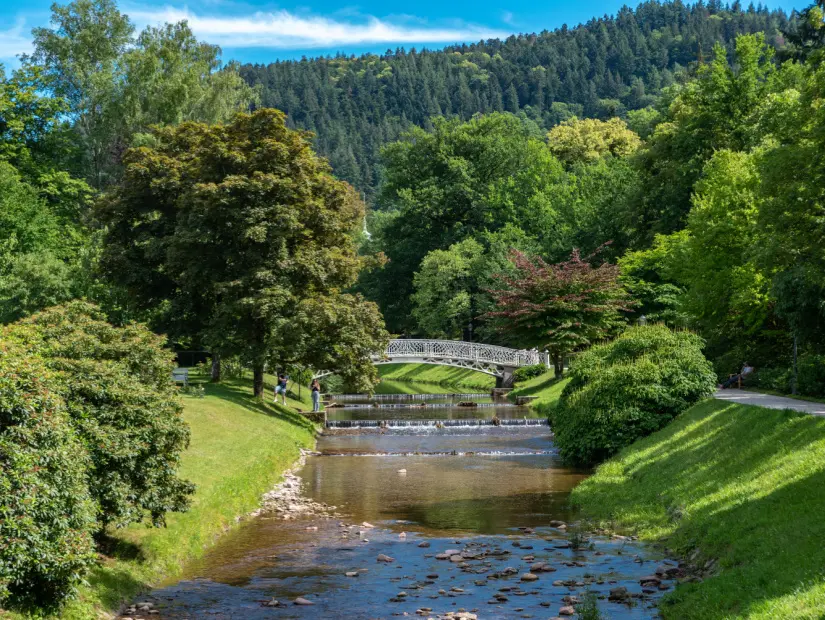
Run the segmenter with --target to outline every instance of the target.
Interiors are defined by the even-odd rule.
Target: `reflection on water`
[[[569,493],[589,472],[566,468],[559,462],[548,426],[455,428],[324,435],[318,442],[319,456],[310,457],[301,473],[305,494],[317,501],[336,506],[346,522],[308,517],[291,521],[261,516],[223,538],[204,558],[188,567],[183,580],[152,592],[162,618],[389,618],[429,608],[424,617],[461,609],[474,610],[482,618],[545,617],[557,615],[567,597],[591,591],[603,597],[598,604],[607,618],[655,618],[653,602],[661,593],[656,588],[643,595],[638,579],[653,572],[657,557],[637,543],[596,538],[574,551],[564,530],[548,527],[553,520],[571,521],[576,519],[568,504]],[[635,595],[632,605],[607,601],[606,594],[619,584]],[[537,581],[520,581],[536,562],[548,562],[548,572],[535,571]],[[456,562],[434,557],[448,549],[464,551]],[[315,603],[305,607],[291,603],[299,595]],[[376,562],[379,553],[395,558],[391,563]],[[274,597],[283,604],[277,607],[263,606]],[[483,408],[468,411],[480,418]],[[374,524],[376,528],[360,528],[362,522]]]
[[[480,533],[502,533],[513,527],[545,525],[552,519],[568,519],[570,515],[566,507],[569,491],[587,475],[559,467],[553,457],[545,455],[517,456],[464,456],[460,457],[406,456],[379,458],[372,456],[356,456],[345,458],[314,458],[309,460],[303,474],[307,494],[318,501],[338,506],[355,522],[386,522],[391,529],[395,520],[412,521],[404,528],[432,535],[448,535],[450,531],[463,534]],[[500,450],[506,446],[490,444],[489,448]]]

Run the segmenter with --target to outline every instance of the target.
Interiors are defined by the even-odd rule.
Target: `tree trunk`
[[[211,377],[211,382],[216,383],[221,381],[221,360],[219,352],[212,352]]]
[[[563,354],[552,354],[555,374],[556,377],[562,377],[564,369],[563,368]]]
[[[262,361],[261,362],[255,361],[253,369],[253,389],[255,398],[263,400],[264,396],[264,365]]]

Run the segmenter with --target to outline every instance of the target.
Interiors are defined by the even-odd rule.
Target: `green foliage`
[[[78,292],[77,274],[67,263],[56,258],[50,252],[22,254],[15,256],[8,265],[6,274],[0,280],[0,323],[8,323],[29,315],[41,309],[66,302],[76,297]]]
[[[385,174],[381,195],[382,203],[398,213],[385,222],[381,234],[384,243],[380,248],[389,258],[375,289],[367,291],[371,298],[379,302],[392,330],[402,331],[411,327],[410,295],[413,291],[413,278],[426,254],[433,250],[443,250],[470,237],[478,238],[486,232],[494,233],[509,225],[517,226],[530,236],[549,236],[556,228],[557,209],[554,205],[561,201],[559,184],[566,180],[563,169],[541,140],[531,136],[529,128],[519,117],[500,113],[474,118],[465,124],[456,119],[434,119],[432,132],[415,128],[404,136],[404,140],[387,145],[382,152]]]
[[[755,372],[753,381],[755,385],[760,388],[788,395],[791,391],[793,378],[793,373],[791,368],[768,368],[758,368]],[[723,378],[727,378],[726,374]]]
[[[568,165],[576,163],[590,163],[608,155],[623,157],[633,154],[641,145],[640,137],[629,129],[624,121],[618,118],[602,121],[595,119],[578,119],[574,117],[552,128],[547,136],[550,150],[560,161]]]
[[[17,170],[8,163],[0,162],[0,273],[8,267],[13,255],[48,250],[57,250],[61,244],[61,233],[59,220],[38,195],[33,187],[22,181]]]
[[[186,510],[193,487],[177,477],[181,453],[188,445],[189,431],[181,416],[181,407],[170,379],[173,366],[170,353],[164,347],[164,340],[137,323],[117,328],[104,321],[98,308],[83,302],[73,302],[65,306],[52,308],[5,328],[2,337],[21,344],[31,355],[41,357],[54,374],[54,390],[64,398],[72,423],[92,457],[88,477],[91,494],[97,505],[99,531],[111,524],[120,527],[149,517],[154,525],[163,526],[166,512]]]
[[[513,275],[503,275],[499,278],[498,289],[492,292],[496,308],[486,315],[508,342],[520,347],[531,347],[549,350],[558,376],[563,372],[563,357],[573,351],[581,349],[620,330],[624,323],[620,313],[631,307],[625,292],[618,282],[618,267],[605,262],[595,268],[589,263],[597,258],[593,256],[582,259],[578,251],[574,250],[569,260],[550,266],[539,257],[532,258],[514,250],[511,255],[514,271]]]
[[[370,389],[377,377],[369,356],[382,349],[388,337],[375,304],[364,302],[360,296],[340,292],[352,284],[363,261],[356,254],[354,234],[364,218],[364,206],[350,186],[333,178],[326,163],[312,152],[307,134],[287,129],[283,113],[264,109],[251,114],[239,114],[230,124],[209,126],[195,122],[153,130],[154,144],[127,151],[125,177],[97,213],[108,226],[102,263],[112,280],[122,283],[138,303],[148,309],[163,303],[174,334],[200,338],[223,355],[238,355],[254,368],[256,393],[263,396],[263,369],[267,361],[273,368],[296,364],[335,371]]]
[[[412,299],[414,304],[413,315],[419,327],[429,336],[440,338],[460,338],[465,330],[476,314],[473,297],[478,293],[477,281],[483,247],[472,238],[451,246],[446,250],[433,250],[424,257],[413,281],[415,289]]]
[[[177,123],[183,120],[225,121],[257,100],[254,90],[240,80],[235,64],[220,66],[220,48],[197,41],[186,22],[147,28],[135,39],[133,25],[126,14],[121,13],[113,0],[76,0],[68,5],[52,5],[52,28],[39,27],[33,30],[33,54],[23,57],[24,67],[37,77],[37,88],[66,103],[68,113],[73,117],[72,138],[78,146],[79,164],[75,167],[96,189],[109,185],[120,176],[120,155],[136,134],[147,131],[149,124]]]
[[[755,144],[758,138],[755,134],[761,107],[780,82],[773,59],[773,49],[765,44],[765,36],[760,33],[737,37],[733,65],[728,62],[727,50],[720,45],[715,46],[713,61],[698,70],[697,79],[686,84],[667,105],[662,119],[649,139],[647,148],[640,153],[638,165],[645,171],[642,199],[635,205],[633,218],[641,241],[649,243],[655,233],[669,234],[682,228],[690,211],[692,188],[702,173],[705,164],[716,151],[723,149],[739,150]]]
[[[557,407],[552,410],[551,417],[556,442],[563,458],[569,462],[582,465],[598,463],[624,447],[664,426],[680,413],[699,400],[713,393],[716,386],[716,375],[702,353],[702,341],[697,335],[684,331],[673,331],[662,325],[632,327],[612,342],[595,346],[578,356],[571,372],[571,380],[564,391]]]
[[[13,345],[4,338],[0,340],[0,541],[0,607],[28,607],[36,605],[47,608],[57,605],[75,592],[95,558],[91,533],[95,524],[94,505],[89,496],[85,478],[88,458],[68,419],[65,403],[52,389],[53,376],[41,358]]]
[[[680,327],[687,324],[688,316],[680,311],[680,302],[684,289],[678,285],[670,272],[671,266],[677,261],[676,253],[680,246],[681,237],[677,234],[669,236],[656,236],[652,248],[628,253],[621,257],[618,262],[621,272],[620,280],[631,296],[638,304],[630,320],[634,321],[644,315],[649,322],[662,322],[672,327]]]
[[[807,354],[799,357],[797,369],[797,389],[800,394],[819,397],[825,396],[825,355]]]
[[[514,381],[516,384],[520,384],[534,378],[541,376],[547,372],[547,368],[543,363],[521,367],[516,369],[513,374]]]
[[[750,11],[735,3],[731,9],[718,3],[697,4],[645,1],[634,8],[623,7],[613,16],[601,16],[584,24],[447,47],[442,50],[396,49],[381,55],[341,56],[245,65],[240,70],[248,83],[262,87],[262,105],[283,110],[294,126],[317,132],[316,149],[329,159],[337,176],[351,183],[371,197],[380,184],[379,150],[383,144],[396,140],[413,125],[427,129],[433,116],[455,117],[467,121],[476,113],[509,112],[527,117],[543,132],[572,116],[608,119],[627,110],[647,107],[662,90],[685,76],[717,42],[730,52],[736,35],[763,31],[771,45],[781,46],[784,40],[780,32],[788,27],[787,14],[762,7]]]

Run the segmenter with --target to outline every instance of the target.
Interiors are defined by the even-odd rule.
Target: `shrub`
[[[548,371],[547,367],[543,364],[538,364],[522,367],[516,369],[513,374],[514,382],[517,383],[523,382],[536,377],[540,376]]]
[[[5,336],[22,344],[32,353],[41,356],[55,375],[56,389],[65,400],[71,420],[91,455],[89,485],[92,496],[99,506],[98,525],[100,530],[110,524],[121,527],[149,516],[155,525],[163,525],[165,512],[185,510],[194,485],[177,478],[180,454],[188,446],[189,430],[181,415],[181,406],[171,381],[172,355],[163,348],[163,339],[137,323],[116,328],[105,321],[96,306],[83,302],[72,302],[67,305],[46,310],[6,328]]]
[[[807,354],[799,357],[797,371],[798,392],[804,395],[821,397],[825,395],[825,356],[821,355]]]
[[[746,385],[754,385],[760,388],[786,394],[791,391],[792,375],[792,369],[788,368],[764,368],[762,369],[757,369],[753,378],[749,378],[745,381]]]
[[[63,401],[48,388],[53,378],[39,359],[6,343],[0,345],[0,607],[13,606],[24,607],[36,604],[41,607],[55,606],[71,594],[95,559],[91,533],[95,525],[94,505],[89,496],[85,478],[88,458],[69,421]]]
[[[594,347],[578,356],[569,381],[551,415],[556,441],[562,457],[569,462],[580,465],[590,465],[603,460],[634,441],[663,427],[678,414],[702,398],[714,393],[717,379],[711,365],[701,352],[703,341],[694,334],[682,331],[675,332],[662,325],[632,327],[614,341]]]

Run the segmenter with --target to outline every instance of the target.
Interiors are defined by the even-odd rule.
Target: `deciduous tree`
[[[557,376],[562,375],[564,355],[604,338],[620,329],[623,324],[622,313],[629,310],[632,305],[627,294],[618,281],[619,271],[617,266],[605,262],[595,268],[590,263],[595,257],[582,258],[575,249],[569,260],[555,265],[549,265],[539,257],[530,257],[515,250],[510,257],[515,268],[515,275],[502,275],[500,289],[493,291],[496,308],[487,315],[495,321],[500,331],[516,346],[546,348],[551,353]]]
[[[287,129],[283,113],[268,109],[238,116],[228,125],[190,123],[153,130],[153,144],[128,151],[124,179],[98,212],[108,227],[103,265],[111,277],[123,283],[144,306],[163,304],[168,308],[167,316],[178,317],[180,332],[200,336],[222,354],[237,354],[253,363],[255,396],[262,397],[265,364],[310,364],[319,369],[350,372],[355,365],[367,384],[375,379],[374,367],[363,362],[384,344],[386,335],[376,306],[341,292],[353,283],[362,261],[356,254],[354,238],[364,218],[364,205],[350,186],[333,178],[325,161],[313,154],[308,134]],[[332,356],[335,345],[326,336],[357,333],[360,341],[346,355]],[[328,355],[318,349],[320,345],[328,348]]]

